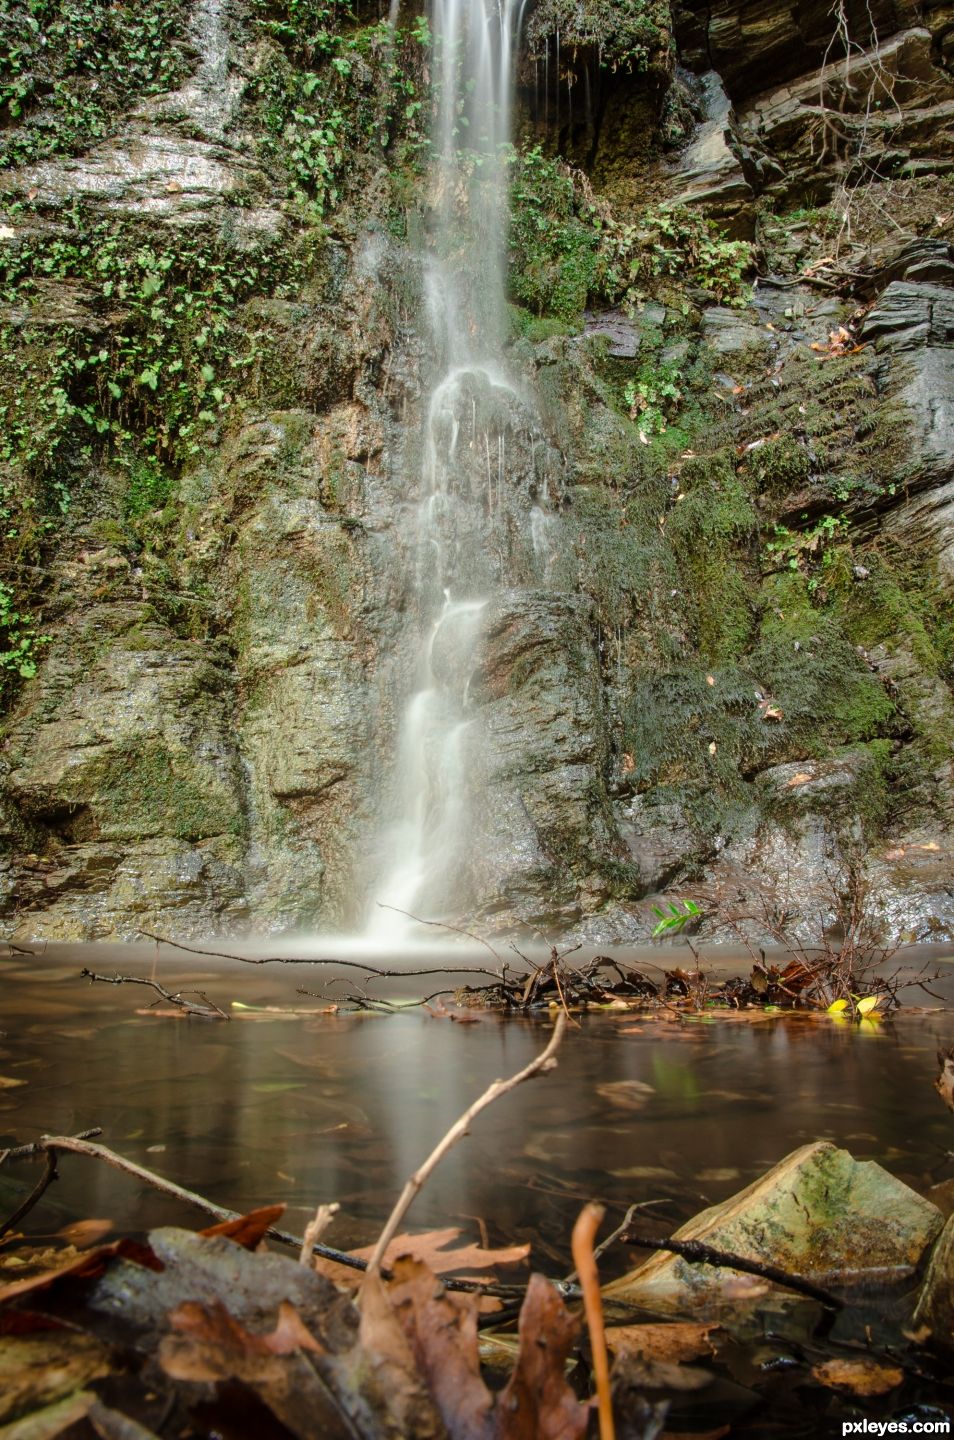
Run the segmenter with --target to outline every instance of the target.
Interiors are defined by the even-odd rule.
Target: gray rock
[[[719,354],[725,356],[740,356],[746,353],[768,353],[772,343],[770,335],[759,322],[756,312],[714,306],[706,308],[702,317],[702,331],[706,343]]]
[[[666,167],[671,187],[670,201],[677,204],[703,206],[713,214],[729,221],[732,232],[751,234],[751,223],[747,221],[742,208],[754,198],[752,189],[745,177],[739,160],[731,146],[733,117],[730,103],[717,73],[711,70],[698,81],[700,121],[690,141]]]

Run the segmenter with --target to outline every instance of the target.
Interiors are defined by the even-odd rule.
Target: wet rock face
[[[496,927],[517,924],[558,928],[572,922],[596,903],[592,889],[606,893],[599,876],[618,845],[604,790],[607,741],[590,609],[578,597],[521,591],[505,593],[494,603],[484,622],[478,665],[468,687],[478,733],[471,747],[474,768],[470,777],[476,810],[472,864],[476,919]]]

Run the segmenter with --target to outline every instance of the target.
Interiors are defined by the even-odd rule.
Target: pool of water
[[[101,1143],[224,1206],[241,1209],[283,1201],[288,1228],[300,1230],[319,1202],[338,1201],[342,1209],[326,1241],[344,1249],[372,1241],[403,1183],[451,1123],[493,1079],[519,1070],[547,1043],[552,1021],[482,1014],[478,1024],[459,1024],[415,1010],[394,1013],[321,1013],[326,1002],[298,994],[302,974],[177,958],[161,964],[165,986],[199,986],[234,1017],[229,1023],[180,1018],[150,1010],[151,991],[91,984],[78,977],[83,965],[127,973],[151,974],[148,951],[61,946],[55,951],[0,960],[0,1147],[101,1125]],[[781,1016],[682,1021],[606,1011],[585,1016],[567,1033],[555,1072],[522,1086],[486,1112],[434,1175],[408,1216],[414,1230],[459,1225],[465,1238],[493,1243],[530,1240],[536,1266],[556,1277],[569,1269],[569,1229],[582,1201],[599,1198],[617,1220],[632,1202],[657,1202],[642,1218],[648,1234],[671,1229],[696,1211],[733,1193],[802,1143],[822,1137],[879,1162],[924,1194],[953,1177],[954,1122],[933,1090],[937,1050],[954,1043],[954,1011],[942,1006],[863,1026]],[[32,1235],[52,1233],[75,1218],[110,1218],[120,1233],[138,1233],[158,1223],[203,1224],[195,1212],[91,1160],[64,1155],[59,1180],[25,1223]],[[12,1210],[36,1176],[32,1164],[0,1171],[1,1213]],[[606,1273],[637,1263],[640,1252],[622,1250],[608,1261]]]

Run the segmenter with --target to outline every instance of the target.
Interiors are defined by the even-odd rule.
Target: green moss
[[[757,567],[753,560],[758,516],[725,451],[712,456],[688,460],[679,477],[681,499],[674,505],[667,519],[666,534],[679,566],[682,593],[689,606],[697,645],[705,663],[720,665],[740,658],[751,641],[757,617]]]
[[[576,326],[552,316],[541,317],[533,314],[521,305],[511,304],[507,306],[511,340],[525,339],[532,344],[539,344],[555,337],[575,333]]]
[[[197,840],[221,834],[240,834],[244,823],[231,795],[227,791],[203,788],[190,777],[188,756],[172,754],[159,740],[148,740],[138,744],[129,744],[114,752],[102,763],[94,777],[96,792],[93,808],[103,833],[116,837],[139,838],[159,834],[186,840]]]

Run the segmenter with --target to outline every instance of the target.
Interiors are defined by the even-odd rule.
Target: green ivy
[[[322,218],[343,199],[346,177],[354,182],[361,173],[360,156],[369,153],[382,153],[400,141],[413,153],[426,147],[425,87],[422,76],[424,59],[431,42],[427,22],[419,17],[411,25],[394,31],[385,21],[359,26],[351,9],[318,4],[316,0],[283,0],[279,3],[257,0],[253,13],[261,41],[246,95],[262,161],[285,172],[290,197],[308,214]]]
[[[0,250],[0,297],[17,317],[0,326],[0,571],[0,693],[9,692],[11,676],[32,676],[40,637],[30,611],[49,546],[71,504],[71,476],[100,455],[127,472],[125,515],[136,522],[169,502],[178,466],[207,445],[212,428],[235,405],[245,371],[257,362],[254,336],[242,327],[241,306],[253,295],[296,295],[312,267],[314,246],[323,238],[308,230],[236,254],[215,231],[162,236],[133,222],[93,222],[77,207],[57,234],[30,232],[28,209],[20,208],[14,217],[21,239],[7,241]],[[52,326],[42,324],[48,282],[57,281],[72,298],[76,317]]]
[[[138,0],[134,3],[112,3],[108,0],[9,0],[0,10],[0,122],[5,132],[0,148],[0,165],[21,164],[55,152],[73,152],[110,133],[123,110],[134,97],[168,91],[181,81],[189,70],[184,34],[188,8],[184,0]]]

